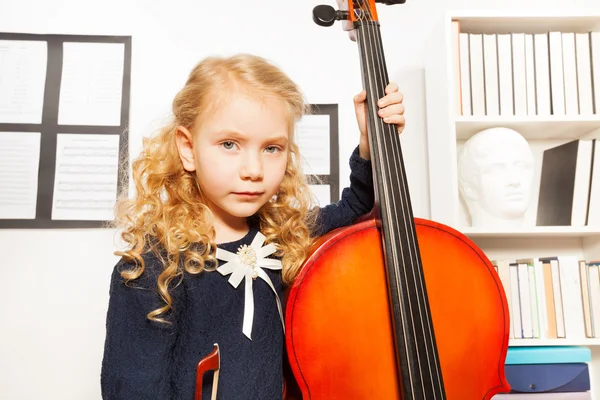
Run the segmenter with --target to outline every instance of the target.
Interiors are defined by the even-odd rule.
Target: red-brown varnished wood
[[[286,293],[286,350],[291,371],[304,400],[330,399],[401,399],[396,367],[385,271],[379,231],[374,220],[369,220],[332,232],[322,238],[300,272],[294,284]],[[489,400],[494,394],[510,390],[504,374],[504,362],[508,348],[509,328],[509,314],[506,298],[498,276],[490,262],[477,246],[462,234],[446,226],[427,220],[415,219],[417,233],[447,400]]]
[[[220,369],[220,350],[218,344],[215,344],[212,351],[208,355],[201,359],[197,366],[196,377],[196,387],[194,400],[202,400],[202,396],[203,378],[204,374],[209,371],[215,371],[215,378]],[[218,381],[216,378],[212,385],[218,385]],[[213,391],[216,389],[213,387]]]
[[[349,15],[348,19],[352,22],[359,21],[358,15],[361,15],[361,13],[355,13],[355,10],[368,11],[369,20],[374,21],[379,21],[376,4],[375,5],[375,0],[364,0],[361,6],[356,6],[353,1],[348,1],[347,3]]]

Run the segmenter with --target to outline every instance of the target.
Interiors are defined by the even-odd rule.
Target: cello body
[[[286,309],[286,348],[292,373],[303,399],[342,399],[346,400],[369,399],[403,399],[395,359],[395,349],[381,242],[376,220],[370,219],[332,232],[320,239],[288,293]],[[421,251],[422,261],[447,400],[489,400],[494,394],[510,391],[503,371],[508,346],[510,322],[506,297],[500,280],[489,260],[473,242],[458,231],[433,221],[416,218],[415,225]]]
[[[288,379],[284,397],[317,400],[401,399],[409,400],[490,400],[494,394],[510,391],[504,371],[509,339],[510,319],[506,295],[498,275],[484,253],[468,238],[452,228],[429,220],[414,218],[400,140],[396,126],[385,123],[378,113],[377,100],[383,97],[389,82],[375,3],[397,4],[406,0],[336,0],[345,9],[338,11],[324,4],[313,9],[313,19],[319,25],[330,26],[337,20],[346,20],[346,29],[355,34],[360,56],[363,85],[366,92],[366,116],[374,185],[374,208],[368,219],[334,231],[320,238],[286,293],[285,332],[287,363],[293,379]]]

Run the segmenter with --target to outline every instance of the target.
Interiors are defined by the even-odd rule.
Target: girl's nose
[[[260,155],[250,155],[245,158],[242,166],[240,170],[240,175],[242,179],[258,180],[262,179],[264,174],[263,171],[262,161],[261,160]]]

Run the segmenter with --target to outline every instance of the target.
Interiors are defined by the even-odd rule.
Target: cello
[[[368,218],[327,234],[318,240],[293,283],[286,291],[285,342],[287,374],[285,398],[319,399],[488,400],[498,393],[506,393],[511,389],[505,377],[504,365],[508,348],[510,322],[506,296],[500,280],[489,259],[469,238],[449,226],[413,216],[399,136],[394,126],[386,124],[377,114],[376,100],[383,97],[388,78],[375,0],[344,0],[343,10],[324,5],[313,8],[313,19],[318,25],[331,26],[337,20],[345,21],[355,33],[359,51],[363,86],[367,93],[367,117],[375,194],[375,206]],[[387,4],[402,3],[406,0],[376,0]]]

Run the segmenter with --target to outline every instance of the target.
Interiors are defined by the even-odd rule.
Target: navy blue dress
[[[217,399],[273,400],[282,398],[284,334],[274,292],[262,278],[253,281],[254,315],[252,322],[252,340],[242,333],[245,288],[243,280],[236,289],[228,281],[229,277],[216,272],[204,272],[198,275],[185,274],[181,285],[170,291],[173,297],[173,309],[169,314],[170,326],[149,321],[145,316],[148,312],[163,305],[156,291],[156,278],[163,268],[160,262],[152,253],[144,254],[146,269],[133,288],[124,284],[120,274],[120,270],[132,268],[124,259],[115,265],[110,284],[110,297],[106,322],[106,335],[101,374],[102,399],[107,400],[177,399],[194,400],[196,367],[200,360],[212,351],[214,342],[219,344],[221,355],[221,366],[218,384]],[[350,187],[343,189],[340,202],[320,208],[316,236],[322,235],[336,228],[349,225],[373,208],[374,199],[371,162],[360,158],[357,146],[350,159]],[[246,236],[237,241],[221,244],[217,247],[235,253],[242,244],[250,245],[259,228],[255,218],[249,218],[250,229]],[[283,303],[283,289],[280,272],[264,269]],[[211,399],[212,373],[207,373],[204,378],[203,399]]]

